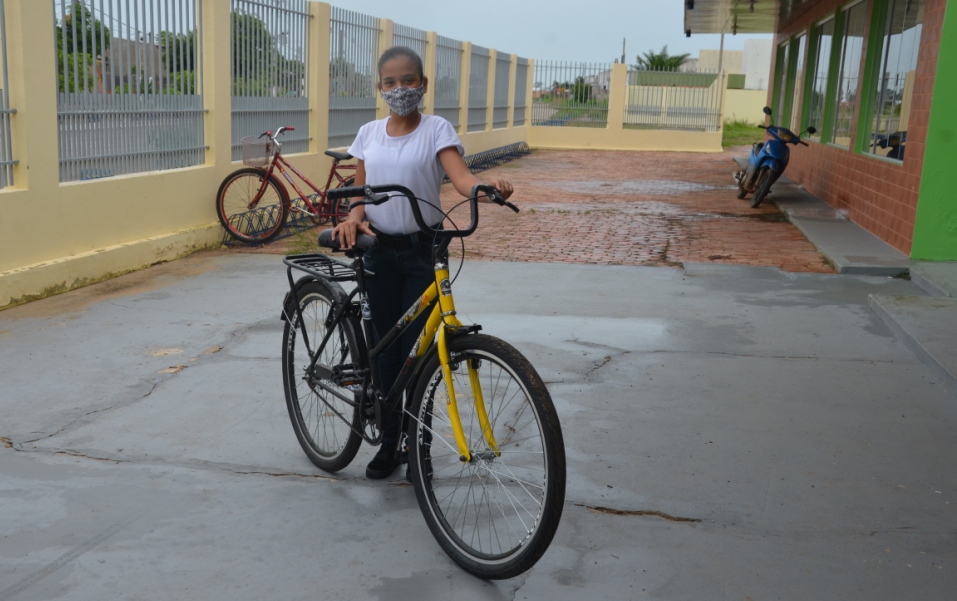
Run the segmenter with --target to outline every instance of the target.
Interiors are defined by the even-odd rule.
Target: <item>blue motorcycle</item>
[[[757,208],[770,191],[770,187],[783,173],[788,164],[790,152],[787,143],[808,146],[800,137],[784,127],[773,125],[773,119],[770,126],[759,125],[758,127],[765,129],[772,138],[768,141],[753,144],[750,154],[747,169],[735,172],[734,177],[738,186],[738,199],[744,199],[748,193],[753,193],[751,208]],[[817,130],[810,125],[805,132],[813,135]],[[771,107],[764,107],[764,113],[770,117],[772,113]]]

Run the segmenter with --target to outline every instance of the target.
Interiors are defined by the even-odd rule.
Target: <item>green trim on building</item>
[[[821,138],[821,143],[831,143],[834,138],[834,132],[836,120],[836,108],[843,47],[844,30],[846,18],[846,10],[837,10],[833,20],[834,24],[830,52],[828,77],[823,112],[823,120]]]
[[[816,74],[819,40],[817,36],[820,26],[814,25],[807,29],[807,56],[804,73],[803,97],[801,102],[802,112],[800,122],[804,128],[811,124],[821,130],[822,128],[820,123],[816,124],[810,123],[812,104],[814,96],[814,86]]]
[[[957,261],[957,185],[954,181],[954,163],[957,156],[957,80],[951,73],[953,65],[957,65],[957,3],[948,1],[943,22],[928,130],[911,255],[913,259]]]

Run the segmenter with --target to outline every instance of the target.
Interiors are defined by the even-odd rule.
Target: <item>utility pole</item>
[[[625,64],[626,62],[626,52],[625,48],[626,38],[623,38],[622,53],[621,60],[621,64]]]

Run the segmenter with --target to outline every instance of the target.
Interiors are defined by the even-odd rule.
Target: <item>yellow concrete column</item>
[[[494,49],[489,49],[488,69],[486,77],[487,84],[486,99],[486,108],[485,131],[489,131],[493,130],[495,101],[495,88],[497,64],[497,56],[498,52]]]
[[[535,63],[533,59],[528,59],[526,82],[526,96],[525,125],[530,127],[532,124],[532,114],[534,98],[533,97],[535,70]]]
[[[330,84],[329,77],[330,52],[329,37],[331,22],[331,7],[328,3],[312,2],[309,7],[311,17],[309,27],[309,40],[310,56],[308,62],[310,71],[309,80],[310,138],[309,153],[322,153],[328,146]]]
[[[719,77],[719,84],[721,87],[721,102],[719,112],[720,115],[718,132],[723,135],[723,126],[725,118],[725,112],[727,104],[727,97],[728,93],[727,86],[727,72],[723,70]]]
[[[424,104],[424,112],[427,114],[434,114],[435,110],[435,85],[437,82],[437,32],[426,32],[426,44],[425,55],[423,58],[425,75],[428,79],[428,86],[426,94],[423,100]]]
[[[204,124],[204,138],[209,148],[206,154],[206,165],[225,165],[231,163],[232,126],[231,19],[231,8],[229,0],[203,0],[202,5],[203,34],[201,38],[202,42],[202,91],[204,106],[207,112]]]
[[[508,92],[507,129],[512,129],[514,126],[515,101],[517,70],[517,55],[512,54],[510,58],[510,72]]]
[[[380,22],[379,51],[380,56],[385,50],[394,46],[394,21],[382,18]],[[377,119],[382,119],[386,117],[390,114],[390,110],[382,98],[381,94],[377,94]],[[377,85],[379,80],[378,73],[375,73],[374,79]],[[375,60],[378,61],[378,55]]]
[[[459,134],[463,135],[468,132],[469,102],[469,96],[471,72],[471,60],[472,44],[469,42],[462,42],[462,58],[460,88],[460,103]]]
[[[54,12],[52,3],[33,0],[5,0],[9,91],[11,109],[18,111],[11,119],[12,158],[20,163],[14,167],[14,189],[32,188],[36,192],[33,209],[40,215],[47,204],[55,202],[59,178],[57,102],[56,52],[54,38]]]
[[[627,82],[627,72],[628,66],[625,64],[612,64],[611,80],[609,86],[609,102],[607,120],[607,130],[618,131],[623,130],[624,113],[628,89]]]

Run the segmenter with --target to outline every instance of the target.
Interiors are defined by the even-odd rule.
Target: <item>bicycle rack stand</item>
[[[232,216],[233,222],[241,226],[247,224],[253,225],[248,231],[263,231],[273,224],[278,216],[277,207],[271,207],[259,208]],[[282,230],[273,240],[281,239],[317,227],[309,216],[301,212],[291,212]],[[224,230],[221,244],[228,247],[258,246],[258,243],[248,243],[237,240],[232,237]],[[291,201],[292,207],[303,207],[301,199],[297,198]],[[311,202],[319,202],[316,194],[309,196]]]

